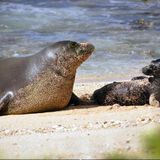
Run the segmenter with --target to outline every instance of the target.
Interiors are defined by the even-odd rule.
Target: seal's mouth
[[[95,49],[95,47],[90,43],[80,43],[80,46],[78,52],[77,50],[78,54],[82,55],[80,54],[91,54]]]

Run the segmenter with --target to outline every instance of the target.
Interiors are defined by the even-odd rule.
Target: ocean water
[[[142,75],[141,68],[147,64],[152,60],[160,57],[160,0],[148,0],[147,2],[140,0],[0,0],[0,57],[7,57],[22,54],[36,53],[51,43],[62,40],[72,40],[82,42],[87,41],[92,43],[95,45],[96,49],[93,55],[84,63],[80,66],[77,72],[76,81],[116,81],[129,79],[134,76]],[[142,22],[145,21],[146,25]]]

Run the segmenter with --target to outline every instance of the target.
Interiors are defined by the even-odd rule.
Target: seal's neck
[[[74,79],[75,77],[77,67],[79,66],[77,60],[72,56],[68,54],[63,53],[63,50],[59,50],[59,48],[46,48],[37,54],[36,55],[36,59],[38,66],[40,63],[40,67],[44,70],[49,69],[55,73],[59,76],[61,76],[67,79]]]
[[[57,54],[59,53],[55,51],[57,50],[51,51],[53,50],[44,50],[43,53],[40,53],[41,57],[40,55],[41,62],[45,67],[43,68],[50,69],[59,76],[61,76],[67,79],[74,79],[75,77],[76,70],[77,68],[77,63],[76,65],[69,61],[74,61],[70,59],[68,60],[66,60],[66,57],[61,55],[62,54]]]
[[[70,76],[70,78],[75,76],[77,67],[79,66],[79,62],[75,58],[71,56],[72,57],[69,57],[65,58],[67,57],[60,55],[62,56],[57,56],[57,63],[56,65],[59,70],[63,76],[69,78]]]
[[[59,60],[56,66],[54,66],[54,68],[55,72],[61,76],[67,79],[74,79],[75,78],[76,70],[76,69],[73,65],[73,69],[69,64],[68,66],[62,63],[60,63]]]

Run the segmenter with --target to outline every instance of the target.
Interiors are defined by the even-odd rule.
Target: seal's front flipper
[[[91,99],[91,95],[87,94],[81,96],[80,98],[78,97],[73,93],[72,94],[70,101],[68,105],[75,105],[73,106],[80,105],[90,105],[95,104],[91,101],[90,97]]]
[[[4,95],[1,97],[0,98],[0,111],[6,107],[4,106],[8,106],[7,105],[13,97],[13,92],[10,91],[8,92]]]
[[[73,92],[69,103],[68,106],[71,105],[75,105],[73,106],[80,105],[81,101],[80,98],[78,98]]]
[[[154,93],[152,93],[149,98],[149,104],[154,107],[160,107],[160,103],[156,98]]]

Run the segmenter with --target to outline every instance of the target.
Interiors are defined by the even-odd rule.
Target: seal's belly
[[[25,87],[18,90],[15,96],[11,102],[8,106],[8,110],[5,112],[8,114],[18,114],[25,113],[40,112],[52,110],[56,110],[63,109],[68,103],[71,97],[72,93],[73,86],[74,80],[68,80],[63,77],[59,76],[48,71],[49,72],[44,73],[40,75],[33,81]]]

